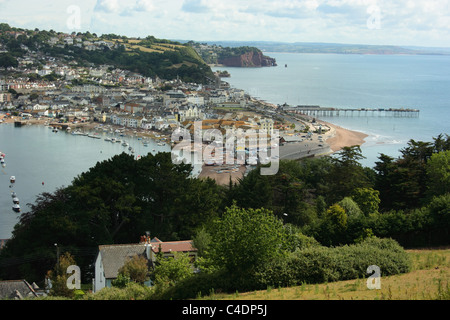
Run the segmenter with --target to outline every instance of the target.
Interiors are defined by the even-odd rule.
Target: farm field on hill
[[[215,293],[203,299],[224,300],[437,300],[441,299],[450,300],[450,248],[445,249],[415,250],[406,250],[411,256],[413,263],[412,271],[406,274],[397,275],[385,277],[381,274],[381,289],[368,289],[367,283],[367,279],[359,279],[320,284],[303,284],[295,287],[275,288],[269,288],[265,290],[241,293],[227,294]]]

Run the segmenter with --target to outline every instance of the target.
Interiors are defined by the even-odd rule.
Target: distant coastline
[[[232,47],[248,46],[252,46],[256,47],[265,53],[269,52],[284,53],[316,53],[347,54],[366,54],[389,55],[450,55],[450,47],[423,47],[413,46],[379,45],[356,44],[336,43],[301,42],[290,43],[286,42],[255,41],[214,41],[213,43],[217,45]]]

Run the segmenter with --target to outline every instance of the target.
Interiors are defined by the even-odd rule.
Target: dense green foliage
[[[159,289],[145,297],[160,298],[185,298],[208,293],[212,290],[235,291],[306,282],[331,281],[365,276],[366,268],[373,264],[378,265],[383,275],[407,272],[410,265],[401,247],[448,246],[450,225],[450,198],[448,181],[450,136],[439,136],[431,142],[410,141],[397,160],[381,154],[374,169],[362,167],[358,161],[362,156],[358,146],[344,148],[334,156],[281,162],[278,174],[270,176],[261,176],[258,169],[252,171],[238,183],[220,186],[210,179],[202,180],[191,177],[192,165],[172,163],[170,153],[150,154],[138,160],[124,153],[102,162],[75,178],[70,186],[39,195],[29,212],[23,213],[13,232],[13,236],[0,253],[0,277],[6,279],[25,278],[39,283],[47,271],[53,269],[56,259],[55,242],[63,252],[71,252],[82,271],[83,282],[88,282],[92,275],[92,263],[99,244],[134,243],[147,231],[164,241],[192,239],[199,250],[196,265],[202,272],[194,274],[186,269],[183,260],[165,264],[151,276],[159,281]],[[178,281],[173,282],[167,274],[176,275]]]

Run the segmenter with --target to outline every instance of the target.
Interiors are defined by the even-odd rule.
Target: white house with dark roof
[[[156,237],[150,240],[150,237],[142,236],[140,243],[132,244],[100,245],[98,254],[95,263],[94,293],[105,287],[111,287],[111,282],[117,278],[119,269],[130,259],[134,256],[144,256],[148,261],[149,267],[152,267],[156,261],[157,253],[162,253],[164,257],[173,257],[175,252],[181,252],[188,253],[195,260],[197,248],[194,248],[191,240],[163,242]],[[146,285],[151,285],[150,280]]]

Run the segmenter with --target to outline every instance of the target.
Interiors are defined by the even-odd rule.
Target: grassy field
[[[444,249],[414,250],[406,251],[410,254],[413,265],[411,272],[399,275],[385,277],[381,274],[381,285],[380,289],[369,289],[367,283],[367,279],[358,279],[331,283],[317,284],[305,284],[293,287],[285,288],[269,288],[266,290],[242,293],[237,292],[233,294],[213,294],[202,299],[225,300],[430,300],[441,299],[450,300],[450,248]]]
[[[128,43],[125,43],[126,48],[127,50],[138,49],[144,52],[152,52],[163,53],[166,51],[175,51],[180,48],[184,48],[184,46],[183,45],[179,45],[166,43],[156,43],[152,45],[150,47],[139,45],[139,43],[143,40],[133,39],[128,39]],[[123,39],[114,39],[112,42],[118,41],[119,42],[124,43]]]

